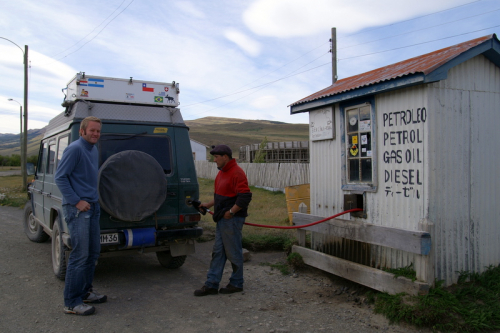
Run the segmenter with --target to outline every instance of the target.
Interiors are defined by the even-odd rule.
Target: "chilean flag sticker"
[[[146,83],[142,83],[142,91],[154,92],[154,88],[148,88]]]

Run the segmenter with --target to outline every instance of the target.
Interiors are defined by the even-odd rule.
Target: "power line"
[[[121,11],[108,22],[96,35],[86,42],[81,46],[72,52],[71,52],[60,58],[54,60],[57,61],[63,59],[72,54],[76,52],[82,48],[87,44],[96,38],[105,28],[130,6],[135,0],[131,0],[131,2]]]
[[[269,85],[270,83],[263,83],[265,84],[261,85],[251,88],[235,92],[222,96],[206,101],[194,103],[184,106],[183,105],[183,109],[194,106],[195,105],[200,104],[219,99],[223,98],[242,93],[248,91],[253,90],[257,88]],[[286,75],[289,75],[313,62],[329,53],[326,53],[316,58],[304,65],[295,70],[288,74]],[[273,83],[277,81],[275,81],[271,81],[271,83]],[[249,95],[251,95],[250,94],[243,96],[245,97]],[[253,91],[251,94],[254,93]]]
[[[465,4],[460,5],[446,9],[439,11],[427,14],[409,19],[401,21],[380,27],[372,28],[374,29],[365,30],[349,35],[343,37],[349,37],[362,33],[364,33],[375,30],[388,27],[402,23],[407,22],[418,19],[436,14],[450,10],[469,5],[473,3],[479,2],[483,0],[476,0]]]
[[[53,57],[55,57],[60,54],[63,53],[72,48],[88,37],[90,35],[100,26],[112,16],[123,4],[126,0],[123,0],[121,4],[117,7],[116,7],[114,11],[109,15],[101,22],[96,26],[95,26],[93,30],[86,35],[74,44],[66,49],[55,54]]]
[[[466,17],[460,19],[431,26],[407,32],[386,37],[375,40],[370,40],[369,42],[353,45],[348,46],[340,48],[338,50],[343,49],[364,45],[375,42],[395,37],[420,31],[452,23],[475,17],[487,14],[497,11],[499,11],[500,9],[496,9],[488,12],[475,15]]]
[[[242,97],[227,103],[210,109],[197,114],[205,113],[212,110],[229,104],[233,102],[248,96],[249,95],[254,93],[259,90],[272,84],[294,76],[296,76],[313,70],[327,65],[331,65],[331,62],[323,64],[294,74],[290,74],[280,78],[260,85],[234,93],[222,96],[208,100],[187,105],[184,108],[195,105],[212,101],[227,97],[249,91],[257,89],[257,90],[253,92]],[[409,45],[390,49],[371,53],[362,55],[354,56],[346,58],[340,59],[338,60],[346,60],[382,53],[424,44],[451,38],[465,35],[477,32],[494,28],[499,27],[500,25],[491,27],[477,30],[470,32],[455,35],[424,42]]]
[[[247,89],[239,91],[237,90],[259,80],[264,77],[284,67],[326,44],[325,42],[323,44],[309,51],[289,62],[262,76],[250,82],[235,90],[235,92],[215,98],[190,104],[183,107],[186,108],[196,105],[213,101],[238,94],[274,83],[283,79],[287,78],[330,64],[330,63],[323,64],[305,71],[293,75],[289,75],[313,62],[323,56],[324,54],[310,62],[300,67],[294,71],[280,79],[266,83]],[[450,8],[428,14],[405,20],[385,26],[384,27],[391,26],[402,23],[422,18],[472,4],[483,0],[477,0],[471,2]],[[379,39],[382,40],[394,37],[419,31],[442,25],[453,23],[457,21],[490,13],[500,9],[495,10],[480,14],[445,23],[430,27],[420,29],[396,35]],[[433,42],[431,41],[418,44],[414,44],[407,46],[363,55],[340,59],[337,61],[343,60],[347,60],[352,58],[365,56],[413,46]],[[381,28],[380,26],[376,28],[345,36],[341,39]],[[365,45],[379,40],[375,40],[367,43],[349,46],[341,48],[340,49],[348,48],[360,45]],[[244,96],[245,97],[259,90],[259,89]],[[460,35],[443,38],[443,39],[455,37]],[[209,111],[219,107],[215,107],[207,111]],[[485,29],[478,30],[474,32],[488,29],[488,28]],[[223,105],[224,106],[232,102],[230,102]],[[239,98],[233,101],[241,99]],[[437,39],[436,41],[441,39]]]
[[[500,25],[490,27],[477,30],[470,32],[455,35],[432,40],[430,41],[423,42],[409,45],[390,49],[371,53],[340,59],[338,60],[345,60],[357,58],[375,54],[387,52],[400,49],[425,44],[437,41],[451,38],[469,34],[477,32],[494,28],[499,27]]]

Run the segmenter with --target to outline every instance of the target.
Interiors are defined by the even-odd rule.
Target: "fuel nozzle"
[[[189,201],[188,203],[193,205],[202,215],[206,215],[206,214],[208,210],[206,207],[202,206],[201,207],[201,202],[198,200],[191,200],[193,201]]]

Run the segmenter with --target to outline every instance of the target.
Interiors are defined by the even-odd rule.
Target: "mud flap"
[[[195,244],[194,240],[187,240],[187,242],[182,244],[171,244],[170,247],[170,252],[172,256],[172,257],[176,257],[184,255],[187,255],[195,253]]]

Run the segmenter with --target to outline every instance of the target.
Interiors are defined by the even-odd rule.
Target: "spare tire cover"
[[[128,150],[113,155],[106,160],[99,170],[98,181],[99,201],[102,208],[113,217],[126,221],[132,222],[139,221],[155,213],[165,201],[167,192],[167,183],[163,169],[155,159],[150,155],[140,151],[132,150]]]

